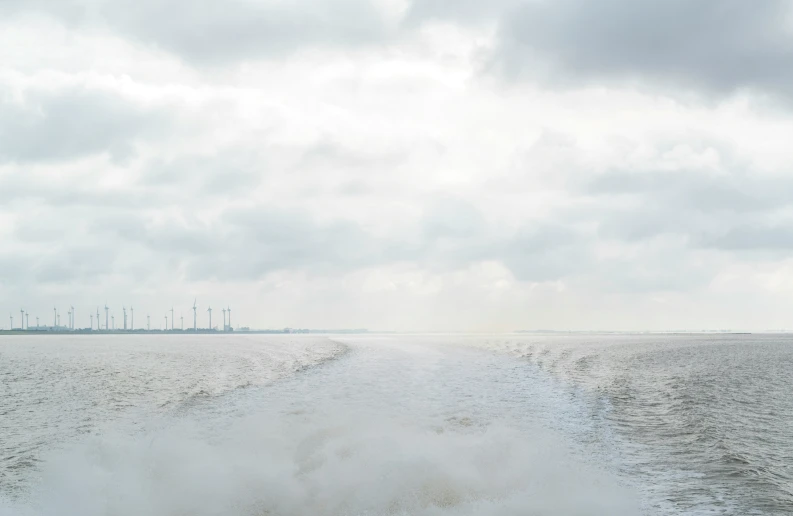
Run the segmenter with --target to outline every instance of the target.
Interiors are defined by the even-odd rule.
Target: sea
[[[256,516],[447,515],[576,516],[601,515],[793,515],[793,335],[684,334],[314,335],[217,335],[0,336],[0,516]]]

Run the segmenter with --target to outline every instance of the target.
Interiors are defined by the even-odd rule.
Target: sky
[[[191,325],[193,300],[197,298],[199,326],[206,326],[211,305],[214,325],[221,324],[221,307],[231,306],[234,326],[336,328],[416,331],[793,329],[793,0],[707,0],[213,0],[1,0],[0,5],[0,315],[0,326],[19,325],[20,308],[50,325],[55,306],[63,316],[73,304],[79,328],[106,302],[119,323],[123,307],[134,307],[137,328],[149,313],[156,328],[171,307]]]

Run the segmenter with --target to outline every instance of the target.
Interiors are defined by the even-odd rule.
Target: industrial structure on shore
[[[57,307],[53,307],[52,320],[52,325],[43,324],[39,316],[35,316],[36,326],[30,326],[29,321],[30,314],[21,308],[19,320],[15,325],[14,313],[10,314],[10,330],[28,332],[51,332],[64,333],[68,332],[131,333],[160,333],[164,332],[185,333],[206,333],[233,332],[230,307],[223,308],[223,324],[221,328],[212,325],[212,307],[207,307],[208,318],[206,327],[199,327],[197,315],[198,305],[195,299],[193,305],[193,327],[185,329],[183,315],[180,315],[180,326],[176,329],[173,305],[164,315],[164,327],[151,329],[151,314],[146,315],[146,326],[136,328],[134,322],[134,308],[122,306],[123,322],[116,329],[115,314],[105,302],[104,307],[104,322],[100,316],[100,308],[96,307],[96,313],[89,313],[89,325],[85,327],[78,327],[75,322],[76,318],[75,307],[70,305],[67,311],[68,319],[66,325],[61,325],[60,319],[61,315]]]

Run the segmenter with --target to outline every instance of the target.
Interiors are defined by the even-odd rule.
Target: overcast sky
[[[137,327],[149,312],[156,328],[171,305],[191,325],[193,298],[198,297],[199,325],[206,325],[208,304],[218,325],[222,306],[231,305],[235,326],[421,330],[793,328],[793,1],[787,0],[135,0],[1,0],[0,5],[0,306],[3,328],[22,309],[50,324],[55,305],[63,315],[74,304],[79,327],[106,301],[119,322],[122,306],[134,306]]]

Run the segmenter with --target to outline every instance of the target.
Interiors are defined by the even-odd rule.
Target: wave
[[[210,402],[215,398],[234,395],[236,391],[260,387],[285,379],[344,357],[349,351],[349,347],[343,343],[326,338],[314,338],[295,341],[270,342],[268,347],[256,354],[255,359],[246,358],[247,362],[257,364],[247,368],[239,368],[245,371],[218,385],[216,377],[198,379],[179,396],[164,403],[160,407],[176,412],[193,409],[195,406]]]
[[[24,493],[37,473],[41,459],[47,450],[68,444],[88,433],[100,432],[109,425],[126,424],[135,430],[149,421],[171,415],[177,417],[203,407],[221,406],[238,392],[273,384],[344,355],[348,349],[342,344],[320,336],[199,335],[183,336],[103,338],[79,337],[67,340],[45,337],[28,339],[4,346],[0,375],[13,396],[0,397],[0,485],[0,493]]]

